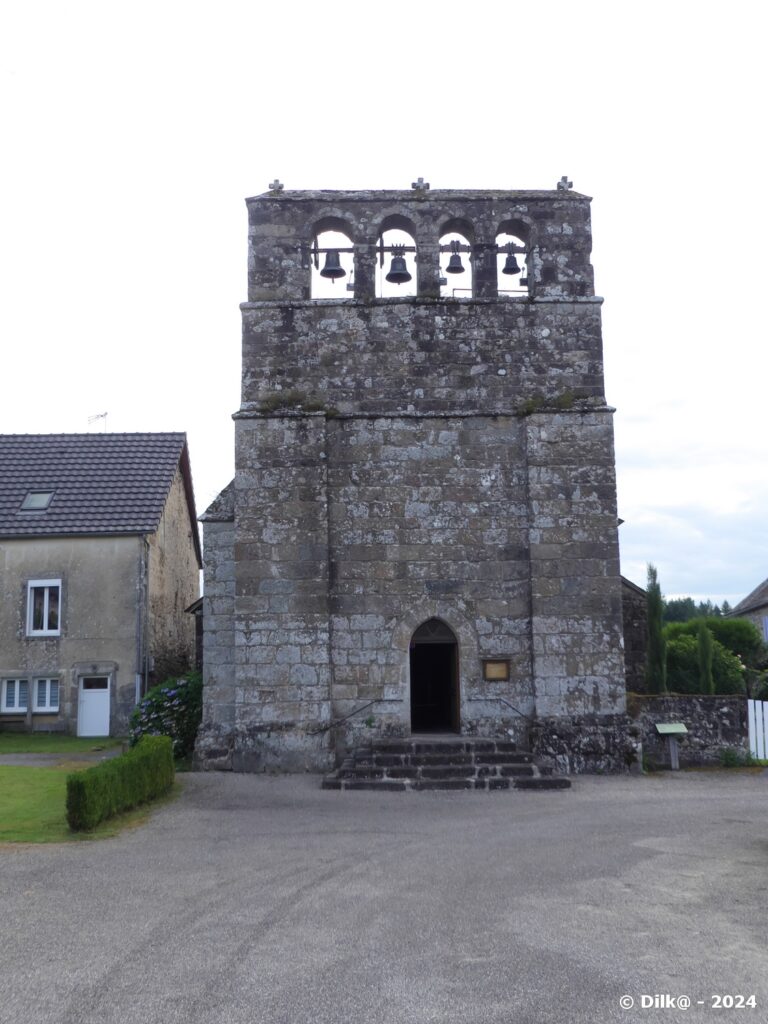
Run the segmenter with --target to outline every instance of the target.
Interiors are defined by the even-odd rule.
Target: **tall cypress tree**
[[[648,646],[646,672],[646,680],[649,692],[660,694],[667,692],[666,681],[666,645],[662,625],[664,604],[656,568],[649,563],[647,569],[647,606],[648,628]]]
[[[697,647],[699,671],[699,691],[704,694],[714,694],[715,690],[713,675],[713,639],[710,631],[703,620],[698,623],[697,630]]]

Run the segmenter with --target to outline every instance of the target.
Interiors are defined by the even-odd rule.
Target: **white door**
[[[108,676],[81,677],[79,687],[78,722],[77,736],[108,736],[110,723],[110,692]]]

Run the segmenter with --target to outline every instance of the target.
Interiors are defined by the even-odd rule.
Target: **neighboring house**
[[[745,618],[753,622],[759,630],[764,641],[768,642],[768,579],[766,579],[754,590],[731,610],[729,617]]]
[[[80,735],[125,734],[131,710],[150,684],[195,663],[195,622],[185,610],[199,595],[200,548],[186,436],[182,433],[117,434],[0,435],[0,728],[66,731]]]

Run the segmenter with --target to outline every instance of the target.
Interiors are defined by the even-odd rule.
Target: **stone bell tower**
[[[600,306],[593,287],[589,198],[561,185],[548,191],[431,191],[421,180],[409,191],[286,191],[276,182],[270,191],[249,200],[249,300],[242,305],[242,403],[236,414],[236,477],[205,514],[205,698],[197,758],[203,766],[252,770],[326,770],[356,741],[428,732],[480,736],[513,735],[522,746],[595,746],[618,759],[625,698],[612,415],[604,396]]]

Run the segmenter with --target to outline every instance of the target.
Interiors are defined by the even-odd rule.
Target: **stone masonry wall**
[[[623,647],[612,420],[607,411],[580,414],[533,415],[528,422],[527,454],[529,487],[530,557],[532,636],[537,713],[541,716],[624,713],[625,707]]]
[[[530,748],[539,758],[549,760],[559,773],[590,774],[619,773],[627,771],[639,764],[640,751],[636,732],[626,714],[610,715],[560,715],[535,720],[530,731]]]
[[[154,663],[152,681],[161,682],[170,676],[180,674],[193,666],[195,659],[195,619],[186,610],[199,596],[199,564],[192,534],[192,529],[181,469],[178,468],[156,532],[149,536],[149,569],[148,588],[149,610],[149,650]]]
[[[582,402],[604,408],[599,298],[586,297],[569,301],[509,299],[505,301],[459,300],[382,300],[375,304],[323,301],[283,304],[259,303],[243,304],[243,362],[241,415],[285,410],[326,411],[333,415],[482,413],[526,413],[545,407],[567,410]]]
[[[346,714],[365,700],[385,698],[390,703],[380,708],[390,732],[409,733],[408,653],[411,635],[421,623],[433,616],[443,618],[459,638],[461,713],[465,728],[480,733],[498,730],[500,717],[514,730],[521,718],[496,699],[504,696],[528,715],[533,709],[528,613],[529,607],[527,512],[522,420],[511,417],[395,418],[334,420],[328,422],[332,636],[334,718]],[[509,682],[482,681],[482,657],[502,657],[510,660]]]
[[[203,603],[204,628],[203,641],[203,716],[196,749],[198,763],[210,768],[231,769],[236,724],[234,624],[235,590],[234,545],[235,534],[233,489],[231,484],[203,516],[204,541],[205,583]]]
[[[679,737],[679,760],[682,767],[719,763],[719,752],[727,747],[736,748],[746,753],[748,749],[748,732],[747,699],[742,696],[678,695],[644,695],[632,694],[628,699],[628,711],[642,741],[644,756],[660,767],[670,763],[665,738],[658,735],[655,727],[657,723],[683,722],[688,730],[688,735]]]
[[[236,429],[235,506],[236,510],[235,571],[236,752],[232,763],[237,770],[259,770],[279,767],[287,771],[331,767],[330,734],[316,731],[330,721],[328,514],[326,430],[324,417],[238,419]]]
[[[575,411],[517,416],[476,416],[351,418],[289,413],[238,419],[236,585],[236,767],[316,767],[361,736],[407,734],[410,729],[408,670],[410,636],[426,618],[442,617],[459,641],[462,732],[485,735],[509,732],[524,743],[525,715],[567,708],[569,714],[614,714],[623,712],[620,601],[617,562],[605,558],[615,534],[615,508],[600,489],[612,457],[610,415]],[[482,680],[482,658],[508,658],[511,678],[501,683]],[[379,702],[366,714],[329,733],[317,729],[373,700]],[[541,452],[537,466],[528,467],[528,447]],[[536,558],[531,558],[531,536],[535,537]]]
[[[530,715],[619,718],[625,710],[612,422],[604,399],[600,303],[593,293],[588,198],[565,192],[408,193],[275,193],[249,200],[249,301],[243,305],[242,403],[236,419],[236,476],[234,488],[234,717],[231,766],[244,770],[322,768],[355,739],[410,732],[409,651],[414,631],[429,618],[441,618],[457,637],[462,732],[525,737]],[[311,246],[319,231],[344,230],[355,246],[354,298],[309,301]],[[389,226],[410,230],[418,248],[418,298],[378,299],[374,296],[375,241]],[[438,239],[450,230],[461,230],[471,243],[472,299],[440,299]],[[528,253],[529,295],[513,298],[498,296],[496,234],[507,230],[524,240]],[[509,659],[510,680],[491,683],[483,680],[482,658]],[[374,706],[329,730],[333,721],[374,701]]]
[[[644,590],[622,578],[622,600],[626,685],[628,692],[641,693],[646,691],[646,673],[648,638],[647,595]]]

